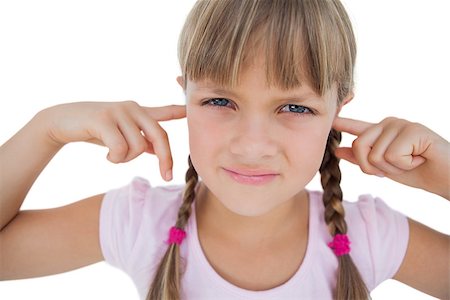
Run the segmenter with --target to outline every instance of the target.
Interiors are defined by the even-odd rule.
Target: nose
[[[231,153],[239,157],[247,162],[257,161],[263,158],[268,158],[274,156],[278,150],[276,139],[276,135],[273,131],[273,127],[271,127],[270,121],[260,117],[256,117],[242,116],[234,128],[233,138],[231,139],[229,147]]]

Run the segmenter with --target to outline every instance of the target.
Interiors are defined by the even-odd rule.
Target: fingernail
[[[172,170],[167,170],[169,171],[166,171],[165,177],[166,181],[170,181],[172,178]]]
[[[384,178],[385,176],[386,175],[382,173],[379,173],[375,174],[375,175],[381,178]]]

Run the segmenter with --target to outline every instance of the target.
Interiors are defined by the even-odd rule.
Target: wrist
[[[450,143],[443,138],[439,138],[433,145],[430,150],[433,154],[430,159],[430,163],[432,163],[431,176],[427,176],[427,181],[429,187],[427,190],[444,198],[450,201]]]
[[[57,139],[54,134],[54,124],[51,113],[51,108],[47,108],[42,110],[35,115],[29,124],[32,131],[33,136],[38,139],[37,143],[38,143],[46,149],[52,151],[59,151],[65,144]]]

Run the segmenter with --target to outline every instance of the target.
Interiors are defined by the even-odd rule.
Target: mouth
[[[241,184],[250,185],[264,185],[269,183],[276,179],[280,174],[276,172],[269,170],[265,170],[235,169],[231,169],[223,168],[224,171],[235,181]]]

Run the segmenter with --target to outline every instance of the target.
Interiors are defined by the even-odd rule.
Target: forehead
[[[251,94],[256,95],[262,93],[268,97],[275,96],[297,97],[300,96],[307,98],[321,99],[321,96],[314,92],[312,88],[306,85],[295,87],[297,88],[285,89],[271,85],[256,83],[254,78],[252,78],[253,83],[243,82],[233,86],[225,86],[210,80],[188,81],[187,88],[189,92],[198,93],[210,93],[220,95],[229,96],[233,98],[240,98],[243,96]]]
[[[261,94],[268,98],[309,98],[320,99],[325,98],[326,95],[320,96],[307,81],[290,88],[283,86],[277,85],[276,82],[270,82],[265,71],[265,65],[264,60],[255,58],[252,63],[243,68],[238,77],[238,80],[235,85],[220,83],[212,79],[206,78],[195,80],[188,80],[186,87],[188,92],[201,93],[210,93],[238,98],[246,96],[257,95],[261,96]]]

